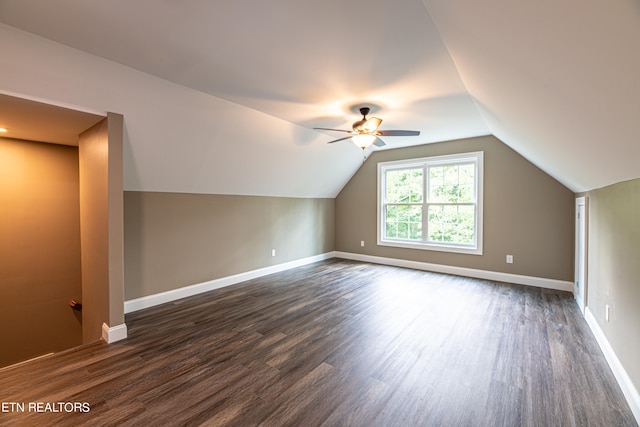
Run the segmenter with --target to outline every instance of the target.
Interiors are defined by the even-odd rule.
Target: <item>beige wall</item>
[[[80,200],[80,213],[83,302],[83,339],[85,343],[99,340],[102,335],[102,323],[112,327],[124,323],[123,286],[123,221],[122,156],[123,123],[121,115],[109,113],[107,118],[81,134],[79,140]]]
[[[141,192],[125,192],[125,299],[129,300],[211,280],[324,253],[334,250],[334,199],[304,199],[292,198]],[[271,256],[272,249],[276,249],[276,257]]]
[[[82,343],[82,322],[80,314],[69,307],[70,299],[82,301],[80,258],[79,199],[78,149],[74,147],[6,139],[0,140],[0,367],[44,354],[63,350]]]
[[[109,316],[107,324],[111,327],[124,324],[124,175],[123,165],[124,133],[124,115],[108,112],[107,117],[108,125],[108,148],[109,152],[108,169],[108,200],[108,218],[109,276]]]
[[[573,226],[574,194],[493,136],[482,137],[397,149],[374,152],[336,198],[336,250],[353,253],[439,264],[568,281],[573,281]],[[483,255],[456,254],[422,250],[385,247],[376,245],[377,162],[415,158],[475,151],[484,151],[484,242]],[[514,255],[514,264],[507,264],[505,260],[507,254]],[[360,247],[361,240],[365,240],[365,247]]]
[[[637,390],[640,390],[640,364],[637,359],[640,351],[640,178],[589,192],[589,223],[587,307],[596,319],[598,323]],[[608,303],[610,307],[610,322],[605,320],[605,307]]]

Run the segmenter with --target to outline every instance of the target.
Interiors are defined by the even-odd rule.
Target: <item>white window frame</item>
[[[468,254],[483,255],[483,174],[484,152],[479,152],[466,153],[384,162],[378,163],[377,190],[377,244],[381,246],[387,246]],[[432,166],[437,166],[474,163],[475,167],[475,189],[476,199],[474,245],[440,242],[436,243],[427,241],[428,231],[428,208],[430,204],[427,197],[428,189],[428,180],[427,167]],[[416,168],[417,167],[423,168],[423,198],[422,202],[423,208],[423,241],[385,238],[385,220],[386,171],[398,169]]]

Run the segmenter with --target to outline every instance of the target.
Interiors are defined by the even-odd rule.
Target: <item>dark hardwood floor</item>
[[[0,425],[81,425],[354,426],[635,426],[634,418],[598,346],[569,293],[341,260],[329,260],[126,315],[129,339],[110,345],[97,343],[0,371],[0,403],[23,402],[26,410],[0,413]],[[87,402],[90,412],[50,412],[29,412],[28,403]]]

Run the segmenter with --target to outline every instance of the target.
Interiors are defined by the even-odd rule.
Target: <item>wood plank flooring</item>
[[[602,354],[569,293],[334,259],[305,266],[127,315],[129,339],[110,345],[97,343],[0,371],[0,403],[21,402],[88,402],[90,412],[44,412],[0,411],[0,425],[69,425],[352,426],[636,426],[635,420]]]

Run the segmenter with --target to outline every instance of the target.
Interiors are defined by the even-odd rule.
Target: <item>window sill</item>
[[[482,248],[480,247],[459,246],[449,245],[427,244],[419,242],[413,242],[401,240],[378,240],[377,244],[380,246],[394,247],[411,249],[435,251],[444,252],[477,255],[482,255]]]

